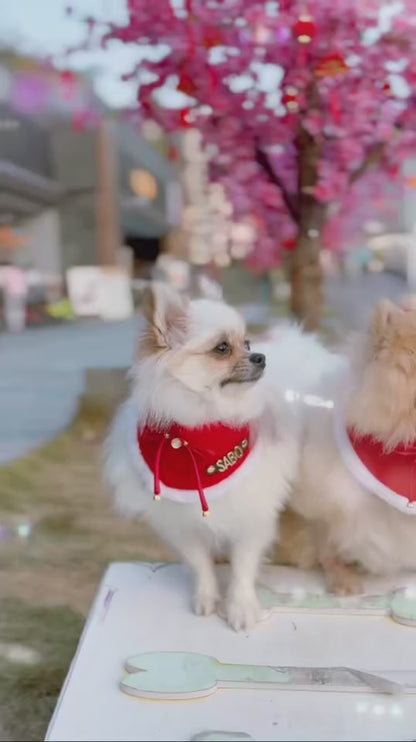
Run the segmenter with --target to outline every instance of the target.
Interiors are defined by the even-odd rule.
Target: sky
[[[59,66],[69,66],[61,52],[69,47],[78,43],[86,37],[83,25],[76,17],[91,15],[97,19],[101,18],[121,23],[125,18],[125,0],[57,0],[0,0],[0,44],[11,45],[24,53],[38,55],[58,54],[56,60]],[[136,86],[134,83],[123,83],[120,79],[121,74],[130,71],[132,67],[140,58],[140,50],[136,47],[127,47],[115,42],[105,51],[99,50],[92,52],[75,54],[71,60],[71,68],[80,69],[93,66],[97,72],[96,90],[112,106],[120,107],[127,106],[134,102]],[[65,12],[65,8],[69,5],[75,10],[70,17]]]

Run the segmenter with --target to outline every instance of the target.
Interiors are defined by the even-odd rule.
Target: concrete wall
[[[60,275],[62,269],[61,254],[60,221],[58,210],[49,208],[32,217],[23,220],[21,224],[21,229],[28,241],[24,248],[19,253],[19,258],[20,262],[30,266],[42,272],[50,273],[56,275]]]
[[[97,181],[97,137],[94,131],[77,132],[66,128],[61,128],[53,131],[51,141],[54,176],[64,187],[66,192],[59,206],[62,241],[62,270],[74,265],[94,265],[97,261],[96,195]]]

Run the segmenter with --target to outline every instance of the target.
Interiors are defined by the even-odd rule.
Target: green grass
[[[82,615],[76,613],[69,607],[50,608],[31,606],[20,600],[5,599],[0,601],[0,635],[3,643],[11,643],[35,650],[40,660],[32,664],[0,660],[0,716],[5,740],[44,740],[47,723],[50,718],[77,644],[84,620]]]
[[[129,522],[117,517],[111,509],[111,502],[101,484],[101,444],[107,429],[110,411],[100,406],[84,404],[78,418],[72,427],[47,446],[0,470],[0,522],[12,528],[23,522],[33,523],[32,535],[27,539],[14,538],[1,543],[0,583],[0,740],[39,740],[43,738],[80,635],[85,618],[101,577],[109,562],[117,560],[159,560],[173,557],[144,524]],[[36,651],[39,660],[31,665],[5,660],[1,648],[13,643]]]

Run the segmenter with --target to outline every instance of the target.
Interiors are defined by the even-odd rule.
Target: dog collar
[[[198,428],[189,428],[173,423],[169,427],[161,429],[148,424],[137,428],[137,441],[141,455],[153,475],[155,499],[160,499],[161,482],[167,487],[181,490],[198,492],[204,517],[210,513],[204,490],[222,482],[237,470],[247,458],[251,450],[250,429],[248,425],[240,427],[232,427],[219,423]]]
[[[399,445],[389,452],[385,451],[383,442],[370,435],[364,436],[357,435],[354,430],[346,426],[343,419],[342,413],[339,409],[334,415],[335,427],[335,436],[339,451],[344,463],[350,472],[364,487],[401,512],[411,515],[416,515],[416,441],[408,446]]]

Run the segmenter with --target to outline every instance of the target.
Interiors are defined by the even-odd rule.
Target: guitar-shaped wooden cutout
[[[316,690],[370,692],[393,694],[404,693],[416,693],[416,671],[396,671],[370,672],[342,667],[281,667],[257,665],[231,664],[223,664],[213,657],[191,652],[160,652],[156,651],[137,655],[129,658],[125,666],[127,673],[123,678],[120,685],[122,691],[145,699],[176,700],[199,698],[211,695],[219,688],[234,688],[280,690]]]
[[[377,615],[385,615],[392,618],[396,622],[410,626],[416,626],[416,589],[403,588],[379,595],[367,595],[343,597],[326,593],[321,594],[301,592],[287,593],[278,593],[267,587],[263,586],[259,588],[259,598],[263,607],[274,612],[294,612],[336,614]]]

